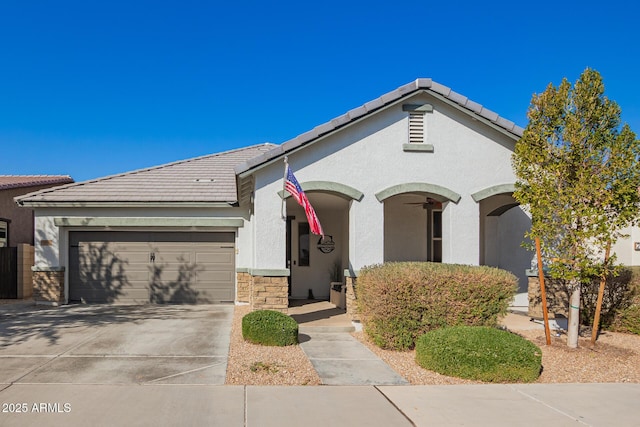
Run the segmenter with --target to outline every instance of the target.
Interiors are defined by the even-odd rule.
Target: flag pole
[[[286,200],[286,182],[287,178],[288,160],[288,156],[284,157],[285,170],[284,168],[283,187],[283,194],[281,204],[281,215],[282,219],[286,221],[286,215],[285,211],[286,205],[285,206]]]

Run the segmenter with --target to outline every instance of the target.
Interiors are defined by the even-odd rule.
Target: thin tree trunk
[[[569,314],[567,336],[567,346],[571,348],[577,348],[578,344],[579,330],[579,313],[580,301],[581,285],[578,279],[577,281],[572,281],[572,291],[569,303]]]

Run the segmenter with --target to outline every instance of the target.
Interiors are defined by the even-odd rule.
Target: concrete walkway
[[[347,332],[309,332],[300,335],[300,345],[320,377],[323,384],[328,385],[401,385],[409,383],[399,375],[376,355]]]
[[[328,301],[302,300],[293,300],[288,313],[299,323],[299,333],[300,345],[320,377],[324,385],[403,385],[409,383],[394,371],[383,361],[349,333],[356,329],[344,310],[339,309]]]
[[[260,386],[161,385],[15,384],[0,384],[0,425],[25,427],[50,425],[79,426],[112,426],[116,425],[139,426],[306,426],[385,426],[489,426],[493,427],[530,426],[580,426],[625,427],[638,426],[640,418],[640,384],[547,384],[513,385],[423,386],[347,386],[341,387],[319,386],[280,387]]]

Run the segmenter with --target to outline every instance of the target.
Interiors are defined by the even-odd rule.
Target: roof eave
[[[322,130],[327,128],[327,124],[318,126],[312,130],[284,143],[265,153],[260,156],[253,158],[234,167],[234,171],[240,178],[244,178],[252,173],[269,165],[278,160],[283,155],[288,155],[300,151],[308,146],[324,139],[329,136],[358,123],[372,114],[380,112],[400,103],[408,96],[421,91],[417,88],[407,92],[399,98],[393,100],[389,100],[385,103],[377,104],[384,96],[355,109],[351,110],[344,115],[332,120],[327,123],[338,122],[339,124],[332,129]],[[350,121],[339,123],[341,118],[351,114],[358,115]],[[364,106],[375,107],[369,110],[365,110]],[[409,85],[405,85],[401,89]]]
[[[348,112],[288,141],[261,155],[248,160],[234,167],[236,175],[243,178],[277,161],[284,155],[292,154],[341,130],[358,123],[365,118],[403,102],[406,98],[421,93],[425,93],[449,105],[516,141],[522,136],[523,129],[493,112],[444,86],[429,79],[418,79],[412,82]]]
[[[221,202],[169,202],[153,201],[149,202],[137,201],[128,201],[123,202],[111,201],[107,202],[103,201],[71,201],[67,202],[57,201],[35,201],[15,200],[18,205],[31,208],[64,208],[71,207],[76,208],[80,207],[89,208],[106,208],[110,207],[127,208],[135,208],[139,207],[148,208],[172,208],[176,207],[193,208],[223,208],[238,207],[237,201]]]

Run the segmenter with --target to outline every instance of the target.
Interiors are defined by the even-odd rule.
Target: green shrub
[[[640,301],[618,312],[614,321],[610,329],[619,332],[631,333],[640,335]]]
[[[242,330],[243,338],[252,343],[270,346],[284,346],[298,344],[298,324],[294,319],[287,315],[280,312],[269,310],[258,310],[245,315],[242,320]]]
[[[459,326],[434,330],[420,337],[416,344],[416,362],[424,368],[445,375],[488,382],[531,382],[537,379],[541,371],[541,360],[542,354],[540,348],[520,336],[496,328]]]
[[[623,308],[617,310],[610,328],[611,330],[619,332],[631,333],[640,335],[640,267],[630,267],[632,274],[632,278],[631,285],[628,292],[628,296],[630,300],[629,304]]]
[[[617,275],[609,277],[605,286],[600,316],[600,326],[605,329],[610,328],[620,314],[625,312],[629,307],[633,305],[634,300],[640,293],[640,277],[636,268],[622,267]],[[580,320],[583,325],[591,326],[593,323],[601,279],[597,276],[596,278],[583,280],[581,294],[581,305]]]
[[[505,314],[517,287],[517,278],[509,272],[487,266],[472,266],[419,262],[407,262],[403,263],[390,263],[363,268],[357,280],[357,304],[364,330],[375,344],[383,348],[402,350],[413,348],[418,337],[427,332],[436,328],[459,325],[478,326],[495,326],[499,315]]]

